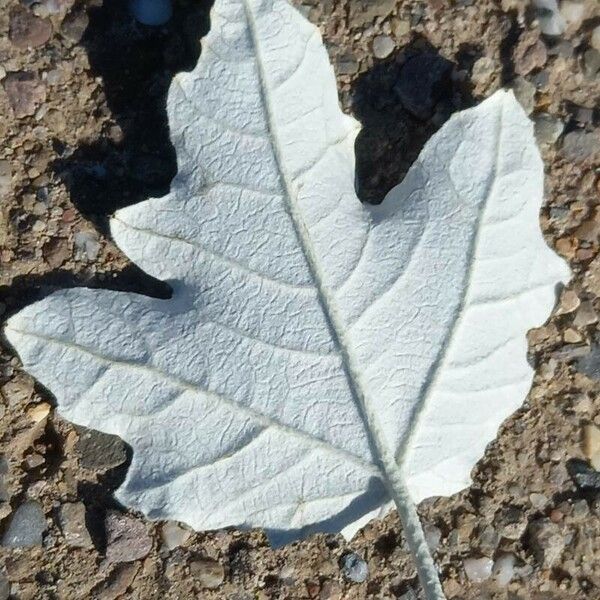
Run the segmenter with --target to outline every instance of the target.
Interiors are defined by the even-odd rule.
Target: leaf
[[[554,302],[554,285],[568,277],[567,267],[546,247],[538,226],[543,174],[530,123],[511,93],[499,92],[475,108],[455,115],[427,145],[403,182],[378,206],[361,205],[354,191],[354,143],[358,124],[340,111],[333,72],[317,30],[284,0],[216,0],[210,29],[196,70],[176,76],[170,90],[167,108],[179,169],[169,195],[118,211],[110,225],[115,242],[145,271],[172,284],[173,296],[169,301],[104,290],[80,289],[58,291],[11,318],[5,332],[27,369],[56,395],[59,413],[72,422],[122,436],[134,449],[132,464],[117,499],[153,518],[177,519],[199,529],[229,526],[264,527],[277,542],[315,531],[353,531],[395,500],[430,598],[443,597],[413,504],[429,496],[451,494],[469,485],[469,473],[503,420],[522,403],[533,377],[526,360],[526,330],[544,321]]]

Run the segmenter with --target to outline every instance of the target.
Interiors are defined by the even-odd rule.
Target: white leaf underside
[[[352,532],[389,502],[390,479],[400,481],[415,503],[430,496],[451,494],[469,485],[470,471],[501,424],[523,401],[533,377],[526,360],[526,330],[543,322],[554,304],[554,286],[568,277],[568,267],[545,246],[538,224],[543,174],[530,123],[511,93],[498,92],[477,107],[455,115],[427,144],[403,182],[378,206],[361,205],[354,190],[354,142],[359,126],[339,108],[334,76],[318,31],[284,0],[216,0],[200,60],[194,71],[177,75],[170,89],[167,110],[179,167],[169,195],[118,211],[110,226],[117,245],[145,271],[172,284],[173,298],[162,300],[113,291],[78,289],[58,291],[11,318],[5,332],[27,369],[56,395],[59,413],[72,422],[118,435],[133,447],[133,461],[117,498],[153,518],[177,519],[199,529],[233,526],[265,527],[273,538],[290,539],[316,530]]]

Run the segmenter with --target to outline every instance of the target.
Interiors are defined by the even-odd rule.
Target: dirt
[[[562,3],[573,21],[559,38],[542,36],[532,7],[521,1],[306,0],[298,7],[320,27],[337,73],[342,105],[364,124],[356,149],[361,199],[376,202],[401,179],[427,139],[456,110],[473,105],[502,86],[512,86],[535,122],[546,167],[546,199],[540,222],[549,244],[571,264],[574,275],[547,324],[529,333],[530,359],[536,370],[532,391],[521,409],[506,422],[473,472],[473,486],[452,497],[427,500],[419,508],[448,599],[600,599],[600,476],[588,462],[597,463],[594,427],[600,424],[600,353],[597,349],[600,284],[599,234],[600,230],[600,75],[595,67],[600,7],[595,1]],[[169,289],[133,267],[107,236],[106,218],[115,208],[166,193],[176,168],[164,110],[166,92],[174,73],[194,67],[209,23],[209,2],[177,0],[173,19],[163,28],[148,28],[134,22],[122,1],[5,0],[0,7],[0,214],[0,312],[4,317],[57,288],[86,285],[167,296]],[[119,598],[304,599],[421,598],[421,592],[396,513],[367,525],[350,543],[335,535],[318,535],[274,551],[262,531],[190,532],[176,525],[152,522],[122,509],[110,496],[124,476],[131,453],[118,439],[74,427],[55,415],[51,396],[24,372],[6,343],[0,349],[0,452],[0,533],[5,534],[20,507],[41,507],[46,523],[42,543],[28,548],[0,548],[0,598],[37,599]],[[439,69],[441,86],[430,88],[430,106],[419,116],[398,100],[398,81],[407,62]],[[342,567],[350,551],[367,561],[368,575],[364,582],[352,581]]]

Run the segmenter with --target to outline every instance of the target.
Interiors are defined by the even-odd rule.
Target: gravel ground
[[[600,301],[600,5],[594,0],[561,2],[565,31],[553,37],[551,16],[520,0],[304,0],[299,9],[320,26],[336,69],[343,107],[361,120],[364,128],[356,144],[361,199],[375,202],[402,177],[424,143],[453,111],[472,105],[502,86],[511,87],[535,123],[546,167],[546,201],[540,220],[549,244],[572,265],[574,275],[547,324],[529,333],[530,354],[536,373],[532,390],[522,409],[507,421],[473,472],[473,486],[452,497],[427,500],[419,508],[448,599],[600,599],[600,472],[600,351],[598,329]],[[194,66],[208,22],[209,1],[176,0],[174,18],[162,29],[137,25],[118,0],[3,0],[0,9],[0,227],[0,314],[4,317],[58,287],[86,285],[165,296],[169,290],[131,265],[107,236],[106,218],[115,208],[165,193],[176,168],[164,111],[165,95],[174,73]],[[397,515],[370,523],[350,543],[337,536],[317,536],[274,551],[261,530],[195,533],[178,524],[149,522],[120,508],[110,496],[125,474],[131,452],[119,439],[69,425],[54,414],[52,397],[21,370],[18,360],[6,345],[0,346],[0,541],[0,599],[157,598],[250,599],[416,599],[422,597]],[[418,86],[404,84],[409,73],[417,73]]]

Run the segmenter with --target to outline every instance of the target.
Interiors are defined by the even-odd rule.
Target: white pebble
[[[491,576],[492,572],[493,563],[492,559],[485,557],[479,558],[469,558],[465,560],[463,564],[465,572],[469,580],[478,583],[487,580]]]
[[[537,10],[537,17],[542,33],[551,36],[559,36],[564,32],[566,25],[564,18],[560,13],[556,0],[533,0],[533,4]]]
[[[499,586],[505,586],[510,582],[514,575],[515,556],[509,553],[500,555],[496,560],[493,567],[493,573],[494,579]]]
[[[155,26],[163,25],[171,19],[172,15],[172,9],[171,0],[130,0],[130,10],[135,19],[144,25]]]
[[[394,41],[390,37],[386,35],[379,35],[374,38],[373,43],[373,52],[376,58],[383,59],[389,56],[393,51],[395,47]]]

